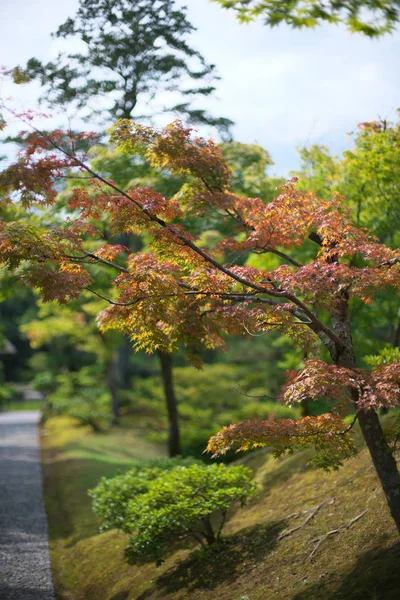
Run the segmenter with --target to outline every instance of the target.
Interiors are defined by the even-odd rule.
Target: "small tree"
[[[79,157],[62,147],[63,134],[56,132],[50,138],[37,132],[26,138],[27,152],[1,175],[5,203],[16,190],[25,204],[49,203],[54,197],[54,182],[65,169],[75,165],[93,177],[92,189],[77,189],[70,205],[81,214],[76,221],[52,230],[28,227],[25,220],[1,224],[0,258],[11,270],[22,269],[22,279],[42,291],[44,299],[66,301],[90,285],[90,272],[85,262],[99,262],[119,272],[115,282],[116,293],[108,308],[97,316],[102,330],[117,329],[129,334],[139,348],[171,352],[184,343],[189,357],[196,362],[196,351],[203,347],[223,348],[224,334],[281,330],[309,352],[304,369],[290,378],[282,400],[291,403],[324,396],[333,403],[330,414],[280,422],[252,421],[228,426],[209,442],[209,451],[219,455],[232,448],[245,449],[271,445],[277,455],[305,446],[315,447],[317,463],[326,468],[336,468],[355,451],[343,418],[346,413],[356,415],[396,525],[400,532],[400,477],[394,455],[386,443],[377,412],[378,408],[398,405],[400,398],[400,362],[387,363],[370,372],[359,369],[353,347],[350,311],[352,300],[369,304],[382,288],[400,289],[400,253],[381,244],[353,224],[343,198],[337,196],[324,200],[296,189],[295,180],[288,183],[274,200],[266,204],[259,198],[242,198],[230,192],[231,173],[219,148],[211,141],[193,137],[179,122],[159,131],[123,120],[113,128],[112,141],[127,153],[143,153],[154,166],[164,167],[187,178],[187,185],[171,200],[147,188],[135,188],[125,191],[93,172]],[[109,247],[96,253],[85,252],[85,236],[92,227],[89,220],[104,212],[116,233],[146,231],[150,239],[149,252],[130,255],[126,268],[113,261],[120,247]],[[237,234],[226,238],[212,251],[203,249],[184,227],[185,220],[211,212],[234,223]],[[276,255],[282,264],[267,271],[235,262],[235,257],[254,252]],[[322,351],[331,358],[331,364],[316,356]],[[301,252],[302,262],[296,252],[307,247],[307,253]],[[225,253],[232,253],[228,261],[220,258]]]
[[[91,493],[94,509],[105,529],[116,527],[131,536],[127,550],[130,556],[143,560],[150,560],[160,564],[173,543],[190,537],[195,539],[204,546],[211,545],[219,540],[229,510],[236,502],[243,506],[254,493],[256,485],[252,483],[252,473],[247,467],[241,466],[227,467],[221,464],[208,466],[200,464],[194,464],[190,466],[176,466],[170,470],[139,467],[123,475],[111,480],[104,479]]]

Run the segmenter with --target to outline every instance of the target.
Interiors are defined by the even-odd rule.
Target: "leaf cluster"
[[[284,22],[294,28],[312,28],[325,22],[335,24],[344,23],[351,32],[360,33],[369,37],[377,37],[383,34],[394,30],[400,18],[400,3],[396,0],[378,1],[374,0],[237,0],[213,0],[225,8],[235,10],[239,19],[245,23],[261,16],[267,26],[277,26]]]

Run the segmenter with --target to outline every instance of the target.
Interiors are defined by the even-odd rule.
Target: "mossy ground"
[[[398,600],[400,596],[400,545],[397,532],[388,512],[387,505],[367,452],[363,449],[340,470],[329,474],[305,468],[307,457],[303,452],[274,462],[264,451],[241,459],[254,470],[261,489],[257,498],[247,507],[233,514],[226,527],[224,543],[207,553],[191,548],[176,548],[163,566],[129,564],[124,558],[125,536],[114,531],[99,534],[87,492],[104,475],[110,475],[128,468],[132,459],[156,457],[162,455],[162,449],[147,442],[131,427],[118,427],[107,433],[95,434],[68,418],[59,417],[48,420],[42,431],[46,505],[49,519],[52,566],[58,599],[67,600],[238,600]],[[365,514],[349,528],[326,538],[313,557],[309,557],[318,537],[347,523],[366,509]],[[308,514],[292,515],[310,509],[328,499],[306,526],[279,540],[280,534],[302,523]]]

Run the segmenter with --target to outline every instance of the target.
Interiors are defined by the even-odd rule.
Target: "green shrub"
[[[5,383],[5,379],[3,371],[3,367],[0,362],[0,411],[5,409],[6,407],[11,401],[16,394],[12,384]],[[1,342],[1,336],[0,339]]]
[[[194,463],[188,466],[179,466],[175,464],[172,469],[166,470],[158,467],[136,468],[123,475],[110,480],[104,480],[91,492],[94,510],[102,522],[103,528],[115,527],[130,535],[127,553],[130,557],[144,561],[153,561],[160,564],[173,543],[190,537],[194,538],[204,546],[211,545],[219,540],[228,511],[236,502],[243,506],[255,491],[251,470],[243,466],[228,467],[219,463],[209,466]]]
[[[176,457],[178,458],[158,458],[144,462],[140,462],[127,472],[110,478],[103,477],[94,490],[88,491],[93,500],[93,510],[99,518],[101,524],[100,529],[103,531],[114,528],[124,530],[124,526],[127,518],[127,507],[130,500],[138,494],[147,490],[149,482],[161,475],[164,472],[172,469],[178,466],[189,466],[198,462],[190,457],[186,458]]]
[[[111,399],[109,393],[102,385],[98,383],[98,375],[87,368],[84,368],[79,371],[59,374],[56,378],[56,388],[47,398],[50,409],[50,413],[67,415],[79,420],[82,425],[90,425],[94,431],[100,431],[111,421]]]

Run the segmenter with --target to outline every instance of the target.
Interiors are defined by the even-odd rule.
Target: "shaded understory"
[[[337,472],[326,474],[318,470],[305,470],[306,455],[299,454],[274,462],[265,452],[242,459],[254,469],[261,492],[251,505],[233,514],[227,526],[224,542],[207,553],[194,547],[177,547],[161,567],[129,564],[124,558],[125,536],[114,531],[99,535],[86,490],[94,486],[102,475],[110,475],[128,468],[132,461],[162,455],[162,449],[147,442],[131,429],[122,427],[105,434],[93,434],[66,418],[53,418],[45,425],[43,438],[46,498],[50,527],[52,563],[58,598],[65,600],[216,600],[240,600],[245,595],[250,600],[315,600],[352,599],[391,600],[399,597],[400,577],[398,566],[400,551],[396,530],[389,517],[384,498],[367,454],[364,450]],[[317,538],[348,523],[367,509],[365,514],[351,526],[325,538],[311,557]],[[304,522],[310,510],[327,500],[305,526],[283,538],[278,537]]]

